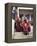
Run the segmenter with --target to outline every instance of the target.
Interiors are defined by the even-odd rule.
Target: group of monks
[[[30,25],[30,21],[29,23],[28,19],[24,19],[22,22],[21,18],[20,18],[17,16],[16,15],[15,22],[15,26],[16,32],[23,32],[24,34],[28,34],[31,30]]]

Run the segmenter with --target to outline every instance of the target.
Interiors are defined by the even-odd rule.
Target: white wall
[[[5,39],[5,5],[4,4],[8,2],[15,2],[15,3],[27,3],[27,4],[37,4],[37,0],[0,0],[0,46],[36,46],[36,44],[37,42],[28,42],[28,43],[26,42],[26,43],[11,43],[11,44],[9,44],[4,42]],[[37,32],[37,29],[36,32]],[[37,19],[37,18],[36,19]],[[37,20],[36,20],[37,21]],[[37,22],[36,23],[37,23]],[[37,24],[36,24],[37,25]],[[36,34],[37,34],[37,33]],[[37,38],[37,37],[36,38]]]

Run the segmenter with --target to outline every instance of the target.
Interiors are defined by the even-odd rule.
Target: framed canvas
[[[6,3],[5,6],[5,42],[11,43],[15,43],[18,42],[16,43],[21,42],[29,42],[36,41],[36,4],[27,4],[15,3]]]

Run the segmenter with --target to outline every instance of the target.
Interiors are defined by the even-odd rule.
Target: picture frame
[[[13,43],[24,42],[31,42],[34,41],[32,42],[36,41],[36,4],[28,4],[16,3],[6,3],[5,6],[5,42],[9,43]],[[33,8],[33,37],[32,38],[20,39],[12,39],[12,16],[13,18],[12,13],[12,7],[23,7],[29,8]],[[18,8],[20,9],[22,8]],[[23,8],[23,9],[24,9],[25,8]]]

